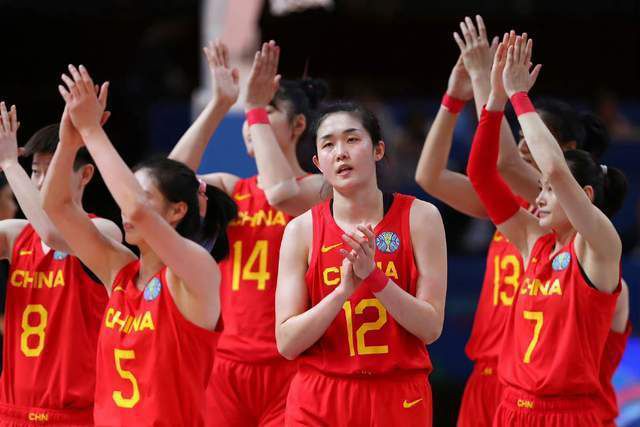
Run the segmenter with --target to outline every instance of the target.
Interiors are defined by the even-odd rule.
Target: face
[[[17,206],[13,197],[13,193],[9,185],[7,183],[0,191],[0,220],[2,220],[14,218],[17,210]]]
[[[184,203],[170,203],[161,192],[157,186],[155,179],[151,174],[148,169],[140,169],[134,174],[138,182],[142,188],[145,194],[147,206],[155,211],[174,227],[178,224],[180,219],[183,217],[186,210],[180,215],[176,216],[176,211],[180,211],[182,206],[187,207]],[[144,240],[136,228],[131,221],[123,215],[122,222],[125,233],[125,239],[127,243],[134,245],[140,245]]]
[[[287,111],[288,103],[284,101],[277,101],[265,107],[269,116],[270,125],[274,133],[279,146],[284,149],[296,143],[296,142],[301,133],[298,123],[292,123],[288,116]],[[245,120],[243,124],[242,133],[246,149],[249,156],[254,157],[254,149],[247,121]],[[298,118],[303,117],[299,114]]]
[[[536,197],[537,214],[540,226],[551,229],[560,229],[566,226],[569,222],[564,210],[558,201],[556,196],[548,182],[545,180],[540,180],[540,192],[537,198]]]
[[[45,153],[35,153],[33,156],[32,165],[31,180],[38,190],[40,191],[44,183],[49,166],[53,157],[53,154]],[[93,175],[93,165],[86,165],[76,170],[72,170],[70,179],[72,190],[78,192],[74,195],[80,198],[84,187],[91,179]]]
[[[323,174],[328,183],[336,189],[343,191],[354,189],[376,180],[376,162],[384,156],[384,144],[381,140],[374,147],[370,136],[356,116],[346,112],[339,112],[330,115],[324,119],[318,128],[316,142],[317,155],[313,159],[314,163]]]

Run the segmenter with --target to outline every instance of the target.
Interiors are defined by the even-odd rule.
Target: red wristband
[[[364,283],[369,289],[372,293],[376,293],[382,291],[386,287],[389,282],[389,278],[379,269],[376,267],[370,274],[368,277],[363,280]]]
[[[442,99],[441,104],[443,107],[447,109],[450,113],[454,114],[458,114],[464,107],[466,101],[451,97],[446,92]]]
[[[537,111],[536,110],[528,96],[527,92],[522,91],[516,93],[511,96],[510,100],[515,112],[517,116],[528,113]]]
[[[246,117],[248,125],[251,126],[255,124],[270,124],[268,114],[265,108],[255,108],[246,112]]]

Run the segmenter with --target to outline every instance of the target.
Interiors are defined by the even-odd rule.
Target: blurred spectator
[[[618,98],[613,92],[606,90],[602,90],[598,95],[596,102],[596,112],[603,121],[609,132],[613,140],[636,141],[640,141],[640,128],[636,126],[628,120],[620,110]]]

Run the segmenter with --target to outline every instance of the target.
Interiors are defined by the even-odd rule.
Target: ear
[[[384,141],[380,140],[376,146],[374,148],[374,158],[376,162],[380,160],[384,157],[385,151],[385,145]]]
[[[313,164],[317,167],[316,168],[322,172],[319,165],[319,161],[317,155],[314,155],[312,159]]]
[[[594,198],[595,196],[593,187],[589,185],[588,185],[584,187],[583,188],[583,189],[593,204]]]
[[[292,140],[297,141],[304,132],[307,126],[306,118],[303,114],[299,114],[294,117],[292,125]]]
[[[86,186],[91,180],[95,172],[95,166],[91,164],[87,164],[82,167],[82,171],[81,184],[82,186]]]
[[[179,202],[175,203],[171,203],[169,210],[167,219],[170,224],[177,224],[183,219],[187,212],[188,208],[186,202]]]

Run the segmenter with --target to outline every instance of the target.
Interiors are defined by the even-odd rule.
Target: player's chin
[[[141,239],[136,230],[127,230],[125,229],[124,239],[127,244],[136,246],[140,243]]]

